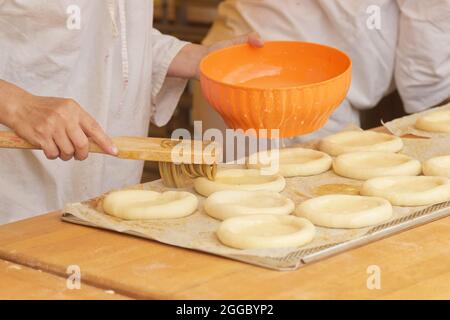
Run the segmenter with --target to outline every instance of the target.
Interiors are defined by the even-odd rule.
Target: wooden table
[[[87,285],[82,284],[80,289],[69,289],[66,284],[66,279],[43,271],[34,269],[2,260],[0,260],[0,299],[91,299],[127,299],[124,296],[116,294],[112,291],[108,291]]]
[[[348,298],[429,298],[450,299],[450,217],[436,221],[304,267],[294,272],[281,272],[268,270],[210,255],[174,247],[143,239],[71,224],[60,221],[60,213],[56,212],[0,227],[0,258],[18,264],[31,273],[37,269],[53,274],[48,276],[55,280],[54,284],[47,283],[53,291],[47,291],[47,296],[74,298],[79,297],[90,298],[97,294],[98,299],[106,296],[90,290],[72,296],[65,291],[66,296],[56,294],[59,284],[54,274],[65,279],[67,266],[75,264],[81,268],[82,284],[103,290],[112,290],[118,294],[133,298],[168,299],[201,298],[274,299],[293,298],[297,299]],[[381,289],[369,290],[366,285],[368,275],[367,268],[371,265],[378,265],[381,271]],[[0,285],[3,299],[8,297],[8,287],[11,281],[9,273],[0,272]],[[40,279],[32,279],[31,288],[38,288]],[[20,297],[20,293],[13,292],[9,298]],[[27,296],[27,287],[23,286],[23,297]]]
[[[12,275],[10,270],[0,270],[0,298],[30,297],[28,291],[40,288],[44,276],[47,289],[40,296],[44,298],[107,298],[110,289],[116,293],[115,298],[184,299],[340,299],[348,298],[355,299],[450,299],[450,216],[312,264],[292,272],[273,271],[206,254],[112,232],[65,223],[60,220],[61,212],[54,212],[0,227],[0,259],[12,262],[24,269],[24,275],[19,277]],[[84,291],[68,292],[60,287],[65,283],[67,266],[76,264],[80,267]],[[381,289],[371,289],[367,288],[368,266],[377,265],[381,272]],[[44,271],[36,278],[37,269]],[[17,291],[12,290],[19,283]]]

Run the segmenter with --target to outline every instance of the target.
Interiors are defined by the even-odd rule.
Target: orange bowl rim
[[[345,76],[352,68],[352,60],[346,53],[339,49],[334,47],[318,43],[311,42],[297,41],[265,41],[265,44],[272,43],[295,43],[311,45],[315,46],[322,47],[336,51],[344,56],[348,60],[349,64],[347,68],[343,72],[336,76],[329,79],[323,81],[300,85],[275,88],[261,88],[249,86],[233,84],[228,83],[213,79],[205,74],[204,69],[204,64],[207,58],[213,55],[218,54],[223,51],[240,47],[248,46],[248,44],[241,44],[219,49],[210,53],[201,59],[199,68],[201,77],[203,77],[215,83],[227,86],[238,89],[244,89],[260,91],[275,90],[288,90],[306,88],[319,86],[336,80],[340,78]]]

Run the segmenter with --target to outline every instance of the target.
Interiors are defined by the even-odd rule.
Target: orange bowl
[[[263,48],[253,48],[246,44],[230,47],[213,52],[205,57],[200,64],[200,81],[203,94],[211,105],[218,111],[230,128],[247,130],[256,128],[256,134],[262,136],[260,129],[279,129],[279,137],[288,137],[306,134],[321,128],[346,96],[351,82],[351,59],[343,52],[331,47],[313,43],[285,41],[266,42]]]

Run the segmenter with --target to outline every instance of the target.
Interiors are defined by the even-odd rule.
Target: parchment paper
[[[445,137],[449,138],[450,136],[448,133],[440,133],[424,131],[416,128],[415,125],[416,120],[421,116],[434,112],[441,110],[450,110],[450,103],[434,108],[433,108],[423,112],[417,113],[394,120],[383,124],[386,129],[393,134],[397,136],[403,136],[407,134],[411,134],[420,137],[426,137],[430,138]]]
[[[302,265],[337,253],[362,244],[370,242],[388,235],[450,214],[450,202],[430,206],[414,207],[394,207],[394,215],[391,220],[378,226],[356,229],[336,229],[317,227],[317,233],[315,239],[310,243],[300,248],[238,250],[222,245],[218,240],[215,234],[220,222],[206,215],[203,209],[204,197],[197,195],[200,201],[199,208],[195,213],[188,217],[178,219],[135,221],[128,221],[113,217],[104,213],[101,204],[103,196],[87,202],[68,204],[64,210],[63,220],[76,223],[103,228],[155,240],[163,243],[206,252],[257,265],[278,270],[294,270]],[[307,199],[318,195],[318,191],[325,185],[333,184],[349,186],[358,190],[363,182],[337,176],[331,170],[317,176],[286,178],[287,185],[282,194],[290,198],[297,204]],[[423,139],[404,139],[405,146],[402,152],[422,161],[434,156],[450,153],[450,139],[446,138]],[[160,180],[136,186],[131,188],[146,189],[160,191],[173,190],[164,186]],[[192,186],[182,189],[195,193]]]

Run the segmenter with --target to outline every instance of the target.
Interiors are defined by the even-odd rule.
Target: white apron
[[[395,75],[397,88],[403,101],[406,112],[410,113],[419,112],[436,105],[450,97],[450,0],[398,0],[401,13],[399,29],[399,38],[396,61]]]
[[[153,1],[95,0],[60,0],[56,1],[20,0],[0,0],[0,79],[13,83],[37,95],[73,98],[93,116],[110,136],[128,135],[147,136],[150,119],[157,125],[163,125],[169,120],[186,83],[183,79],[166,78],[167,69],[172,59],[186,43],[161,34],[152,28]],[[112,189],[138,183],[142,173],[143,161],[122,160],[100,155],[90,155],[86,161],[75,161],[47,160],[41,151],[0,150],[0,223],[10,222],[61,208],[65,203],[87,199]],[[74,8],[68,9],[73,4],[80,9],[80,29],[67,26],[67,21]],[[7,130],[5,126],[0,126],[0,130]]]
[[[207,45],[221,39],[256,31],[266,40],[295,40],[316,42],[339,48],[348,54],[353,62],[353,75],[351,87],[347,98],[334,113],[324,128],[309,136],[293,139],[295,142],[332,133],[342,129],[350,123],[359,124],[359,117],[358,110],[367,109],[376,105],[382,97],[392,90],[394,63],[397,38],[398,7],[395,1],[388,0],[234,0],[227,0],[220,5],[218,18],[204,41]],[[212,125],[204,124],[204,127],[219,126],[221,121],[205,107],[198,93],[195,98],[198,102],[194,105],[196,118],[206,120],[210,118],[214,119]],[[370,15],[366,10],[369,5],[379,5],[382,21],[381,30],[370,29],[365,25]]]

